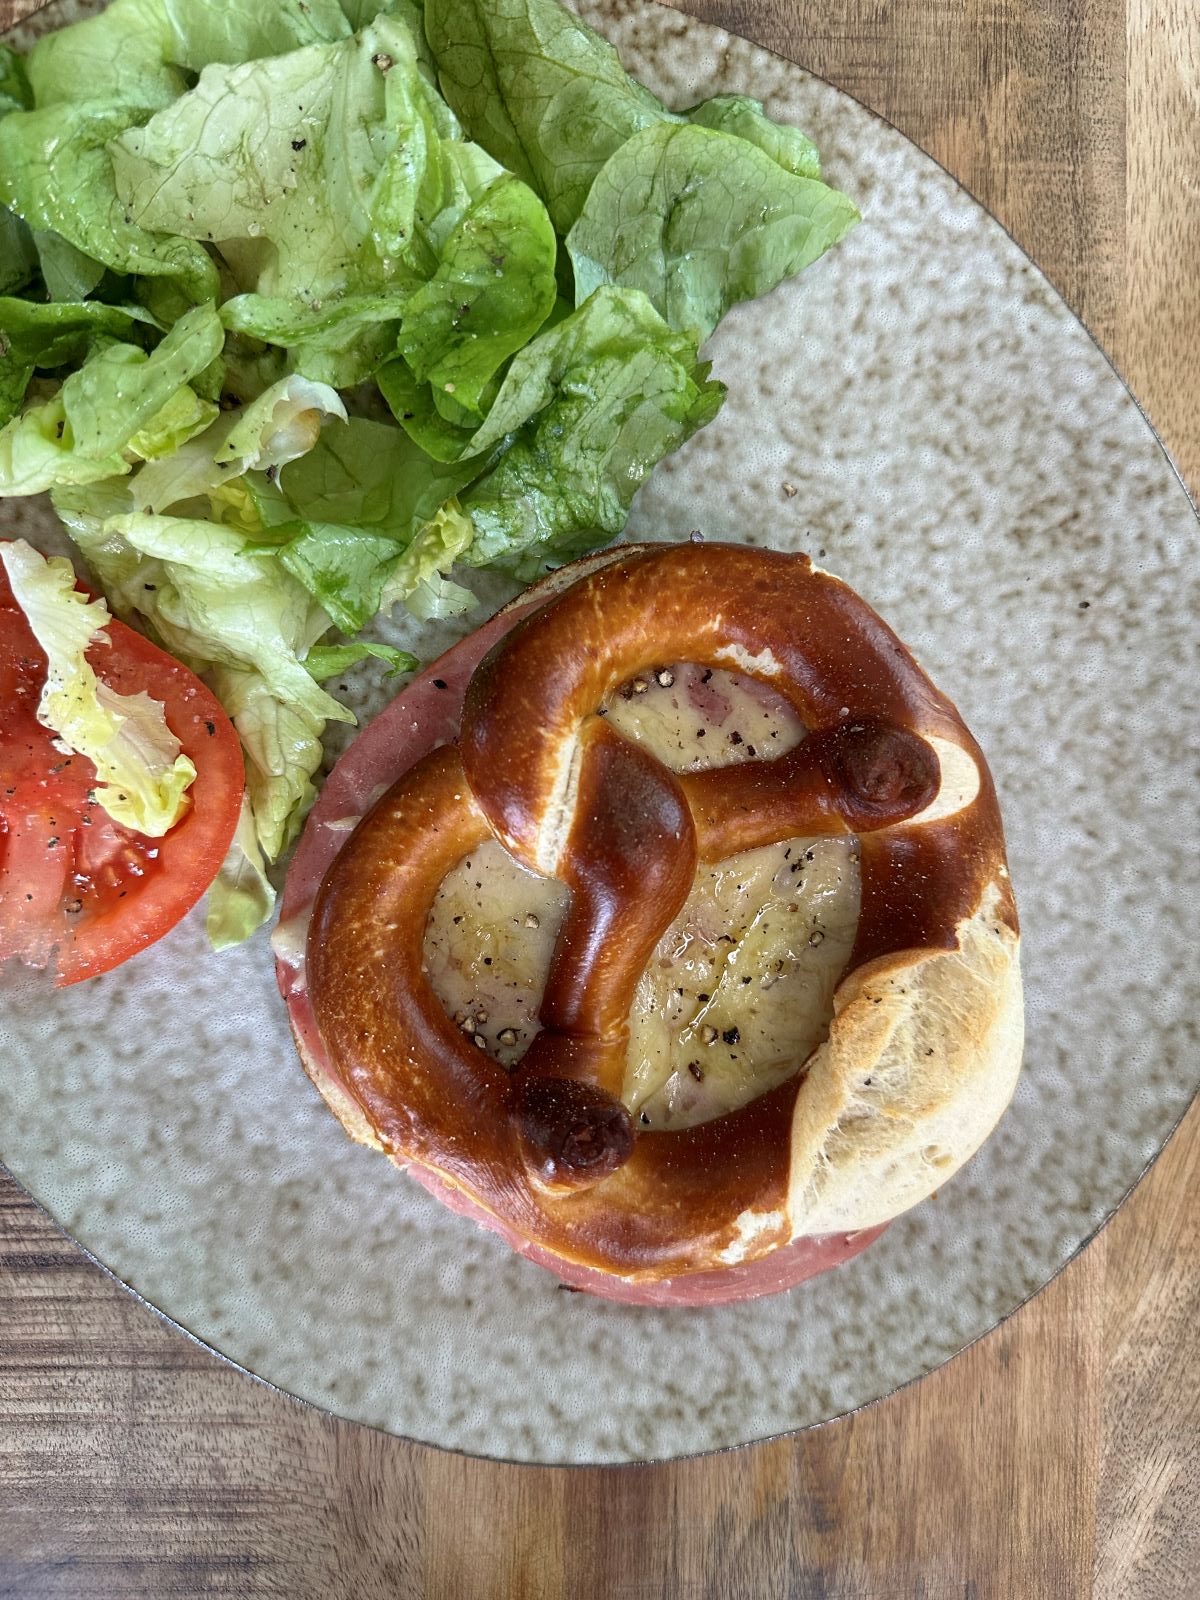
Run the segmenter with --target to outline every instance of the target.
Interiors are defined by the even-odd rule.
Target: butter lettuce
[[[196,303],[215,298],[219,288],[218,270],[204,249],[191,239],[146,230],[131,219],[115,188],[110,142],[149,112],[128,102],[84,101],[44,106],[0,118],[0,201],[35,230],[55,232],[86,256],[119,273],[149,277],[168,276],[177,279],[185,295]]]
[[[409,149],[437,136],[429,105],[398,90],[415,79],[415,46],[408,30],[383,18],[358,37],[229,66],[211,66],[195,88],[113,143],[112,156],[120,202],[137,225],[158,233],[217,244],[239,287],[318,309],[325,298],[362,286],[382,287],[395,277],[405,278],[423,164]]]
[[[352,417],[344,427],[327,429],[317,446],[280,474],[278,499],[269,502],[260,490],[259,503],[271,521],[279,560],[324,607],[340,629],[356,633],[376,612],[410,596],[431,579],[438,560],[446,571],[472,540],[471,525],[453,509],[453,495],[476,474],[475,464],[443,464],[430,461],[396,427]],[[441,614],[451,614],[448,593],[441,594]],[[458,590],[466,605],[474,601],[468,591]]]
[[[632,136],[597,173],[581,212],[567,238],[578,298],[584,298],[604,283],[642,290],[672,327],[703,343],[732,304],[763,295],[823,255],[859,218],[849,198],[812,177],[796,175],[748,140],[709,127],[658,125]]]
[[[785,170],[797,176],[817,180],[822,178],[818,149],[812,140],[797,127],[775,122],[766,116],[761,102],[745,95],[720,95],[700,104],[686,113],[686,120],[692,124],[734,135],[757,147]]]
[[[471,443],[482,449],[502,431],[515,430],[510,445],[492,468],[461,498],[477,529],[469,560],[477,564],[496,563],[526,578],[595,546],[622,530],[634,493],[658,462],[714,417],[724,398],[724,387],[709,378],[708,364],[697,359],[694,341],[668,327],[644,295],[636,291],[602,287],[573,315],[529,345],[514,362],[485,426]]]
[[[436,60],[442,91],[472,137],[543,197],[558,231],[565,234],[578,215],[594,178],[605,162],[635,131],[671,118],[657,99],[624,72],[614,47],[554,0],[425,0],[425,30]]]
[[[526,184],[501,174],[472,202],[443,244],[436,271],[406,300],[397,348],[416,378],[431,385],[434,394],[453,395],[457,409],[481,422],[484,390],[503,363],[535,335],[552,311],[556,297],[556,239],[546,210]]]
[[[476,145],[469,144],[422,68],[422,49],[404,20],[381,14],[357,36],[206,72],[195,88],[111,145],[117,189],[127,214],[142,228],[216,245],[239,290],[222,313],[230,330],[288,347],[294,367],[308,377],[347,387],[366,379],[399,345],[422,375],[471,407],[496,368],[538,329],[553,303],[556,239],[541,202]]]
[[[49,400],[32,405],[0,430],[0,495],[29,495],[67,484],[81,484],[128,472],[135,457],[147,457],[175,447],[211,422],[217,407],[195,395],[188,382],[208,367],[221,348],[223,333],[213,308],[200,306],[179,321],[152,353],[122,342],[101,342]],[[57,330],[63,342],[83,334],[85,320]]]
[[[320,735],[327,720],[354,721],[352,713],[319,687],[302,663],[309,648],[330,629],[330,617],[271,555],[257,552],[248,534],[206,520],[127,511],[128,489],[111,483],[96,490],[58,491],[55,506],[118,614],[144,623],[163,646],[207,679],[235,723],[247,758],[247,784],[258,840],[265,854],[273,860],[289,842],[315,793],[311,780],[321,760]]]
[[[38,230],[32,236],[43,281],[51,302],[83,302],[101,285],[107,270],[103,263],[94,260],[56,233]]]
[[[84,357],[94,337],[105,335],[119,338],[134,331],[137,322],[150,320],[140,308],[125,309],[88,301],[69,304],[46,304],[0,296],[0,426],[16,414],[35,369],[51,370]]]
[[[0,554],[13,595],[48,662],[37,713],[38,720],[57,735],[63,746],[91,761],[97,772],[96,800],[116,822],[152,837],[160,837],[176,823],[187,806],[186,793],[197,771],[168,727],[163,706],[143,691],[131,696],[117,693],[99,678],[86,657],[93,645],[105,645],[111,616],[103,599],[90,599],[75,587],[75,574],[69,562],[61,558],[47,559],[21,539],[0,545]]]
[[[213,949],[219,951],[242,942],[270,917],[276,896],[257,837],[253,809],[248,795],[244,794],[234,837],[216,878],[207,891],[206,933]]]
[[[28,108],[32,101],[32,91],[30,87],[23,57],[6,43],[0,40],[0,118],[12,111]]]
[[[251,491],[240,481],[247,472],[275,472],[313,448],[325,423],[332,419],[347,421],[345,406],[334,389],[293,375],[277,381],[243,409],[226,412],[207,429],[163,459],[144,466],[129,486],[134,510],[160,512],[190,500],[207,496],[216,508],[217,521],[229,511],[253,510]]]

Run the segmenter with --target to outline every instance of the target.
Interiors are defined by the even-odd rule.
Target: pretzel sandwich
[[[384,1150],[430,1187],[572,1283],[620,1298],[656,1302],[734,1299],[782,1288],[864,1247],[889,1220],[938,1188],[982,1143],[1012,1097],[1023,1037],[1017,925],[995,792],[982,753],[955,710],[865,601],[805,557],[730,545],[692,543],[624,548],[558,574],[429,670],[452,703],[422,725],[422,689],[413,684],[375,725],[413,713],[390,786],[358,824],[330,813],[364,795],[335,770],[300,851],[284,910],[280,978],[306,1067],[351,1134]],[[437,909],[464,864],[501,856],[510,880],[557,897],[557,931],[546,949],[540,1001],[519,1053],[497,1049],[439,995],[431,952]],[[738,748],[736,763],[677,769],[620,725],[621,686],[676,685],[676,669],[733,678],[794,726],[790,748],[770,758]],[[670,1003],[699,1010],[670,1024],[639,1015],[638,1000],[697,928],[699,897],[733,874],[743,895],[764,861],[797,885],[832,862],[859,897],[837,950],[793,937],[807,910],[776,887],[750,919],[757,945],[721,933],[706,967],[715,990]],[[826,1013],[758,1080],[748,1054],[772,981],[824,958],[832,991]],[[650,1036],[667,1038],[678,1059],[669,1090],[638,1099],[639,1050]],[[760,974],[747,950],[786,951]],[[503,938],[516,943],[542,920],[531,913]]]

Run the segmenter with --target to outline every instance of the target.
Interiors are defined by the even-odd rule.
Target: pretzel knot
[[[682,1131],[637,1131],[621,1098],[634,990],[654,948],[689,896],[698,866],[799,835],[860,835],[863,909],[848,972],[894,950],[954,948],[957,923],[973,912],[1002,860],[1002,838],[986,766],[961,720],[882,621],[846,586],[800,557],[726,545],[645,546],[581,578],[504,637],[470,678],[458,743],[435,750],[400,778],[356,831],[324,880],[308,941],[310,987],[324,1042],[387,1149],[430,1168],[469,1200],[562,1255],[622,1272],[688,1270],[705,1263],[746,1208],[778,1205],[787,1190],[791,1118],[802,1083],[797,1076],[738,1110]],[[447,1015],[424,970],[423,937],[436,892],[453,867],[489,837],[529,870],[561,880],[570,895],[541,1003],[541,1029],[511,1073],[474,1044]],[[605,721],[605,702],[623,683],[665,661],[727,669],[759,680],[791,703],[808,732],[785,756],[677,775]],[[973,765],[977,791],[949,815],[939,803],[942,749]]]

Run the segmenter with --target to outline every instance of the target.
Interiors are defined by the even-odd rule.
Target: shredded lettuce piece
[[[90,759],[97,771],[96,800],[117,823],[152,837],[162,837],[179,819],[189,803],[185,795],[197,772],[166,723],[164,706],[143,691],[131,696],[117,693],[98,677],[86,658],[92,646],[109,642],[105,631],[112,619],[103,599],[91,600],[75,587],[75,573],[64,558],[46,559],[23,539],[0,545],[0,553],[14,597],[47,659],[47,674],[38,705],[38,721],[54,732],[67,750]]]
[[[257,838],[253,810],[248,795],[244,794],[235,834],[216,878],[207,891],[206,933],[213,950],[219,951],[241,943],[270,917],[276,897]]]
[[[345,672],[365,659],[378,659],[388,664],[388,672],[384,675],[388,678],[413,672],[419,664],[418,659],[408,651],[374,642],[360,640],[342,644],[313,646],[308,652],[304,660],[305,669],[319,682]]]
[[[318,685],[302,664],[308,651],[330,628],[330,616],[271,554],[257,553],[248,534],[207,520],[130,512],[128,487],[111,483],[55,493],[55,506],[116,611],[126,618],[139,617],[164,647],[204,677],[230,715],[242,741],[247,764],[247,785],[261,849],[274,860],[293,836],[315,793],[311,780],[321,760],[320,734],[328,720],[353,721],[353,714]]]
[[[210,427],[165,458],[143,467],[130,484],[135,509],[159,513],[183,502],[207,495],[226,503],[243,504],[242,493],[233,487],[246,472],[276,471],[313,449],[329,419],[348,420],[344,403],[334,389],[294,375],[278,380],[242,410],[225,413]]]

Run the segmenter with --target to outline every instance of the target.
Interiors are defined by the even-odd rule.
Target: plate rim
[[[824,1418],[737,1441],[675,1453],[610,1460],[533,1460],[422,1439],[378,1423],[363,1421],[287,1389],[225,1353],[147,1297],[77,1238],[0,1159],[0,1171],[47,1222],[109,1280],[162,1323],[213,1358],[279,1397],[345,1425],[360,1428],[419,1449],[432,1450],[488,1465],[557,1471],[620,1470],[688,1462],[802,1437],[814,1430],[848,1419],[892,1399],[945,1369],[979,1343],[997,1333],[1076,1262],[1121,1211],[1154,1168],[1200,1099],[1200,1065],[1189,1097],[1161,1141],[1114,1204],[1044,1279],[999,1317],[945,1357],[873,1397]],[[1194,492],[1144,405],[1099,338],[1055,282],[1009,228],[946,164],[886,116],[829,78],[757,40],[693,14],[667,0],[632,0],[632,9],[672,14],[714,36],[737,40],[774,61],[800,71],[853,104],[931,162],[1008,240],[1091,343],[1136,409],[1189,505],[1200,559],[1200,484]],[[36,19],[70,0],[44,0],[34,11],[0,32],[0,42],[35,26]],[[108,0],[93,9],[106,9]]]

